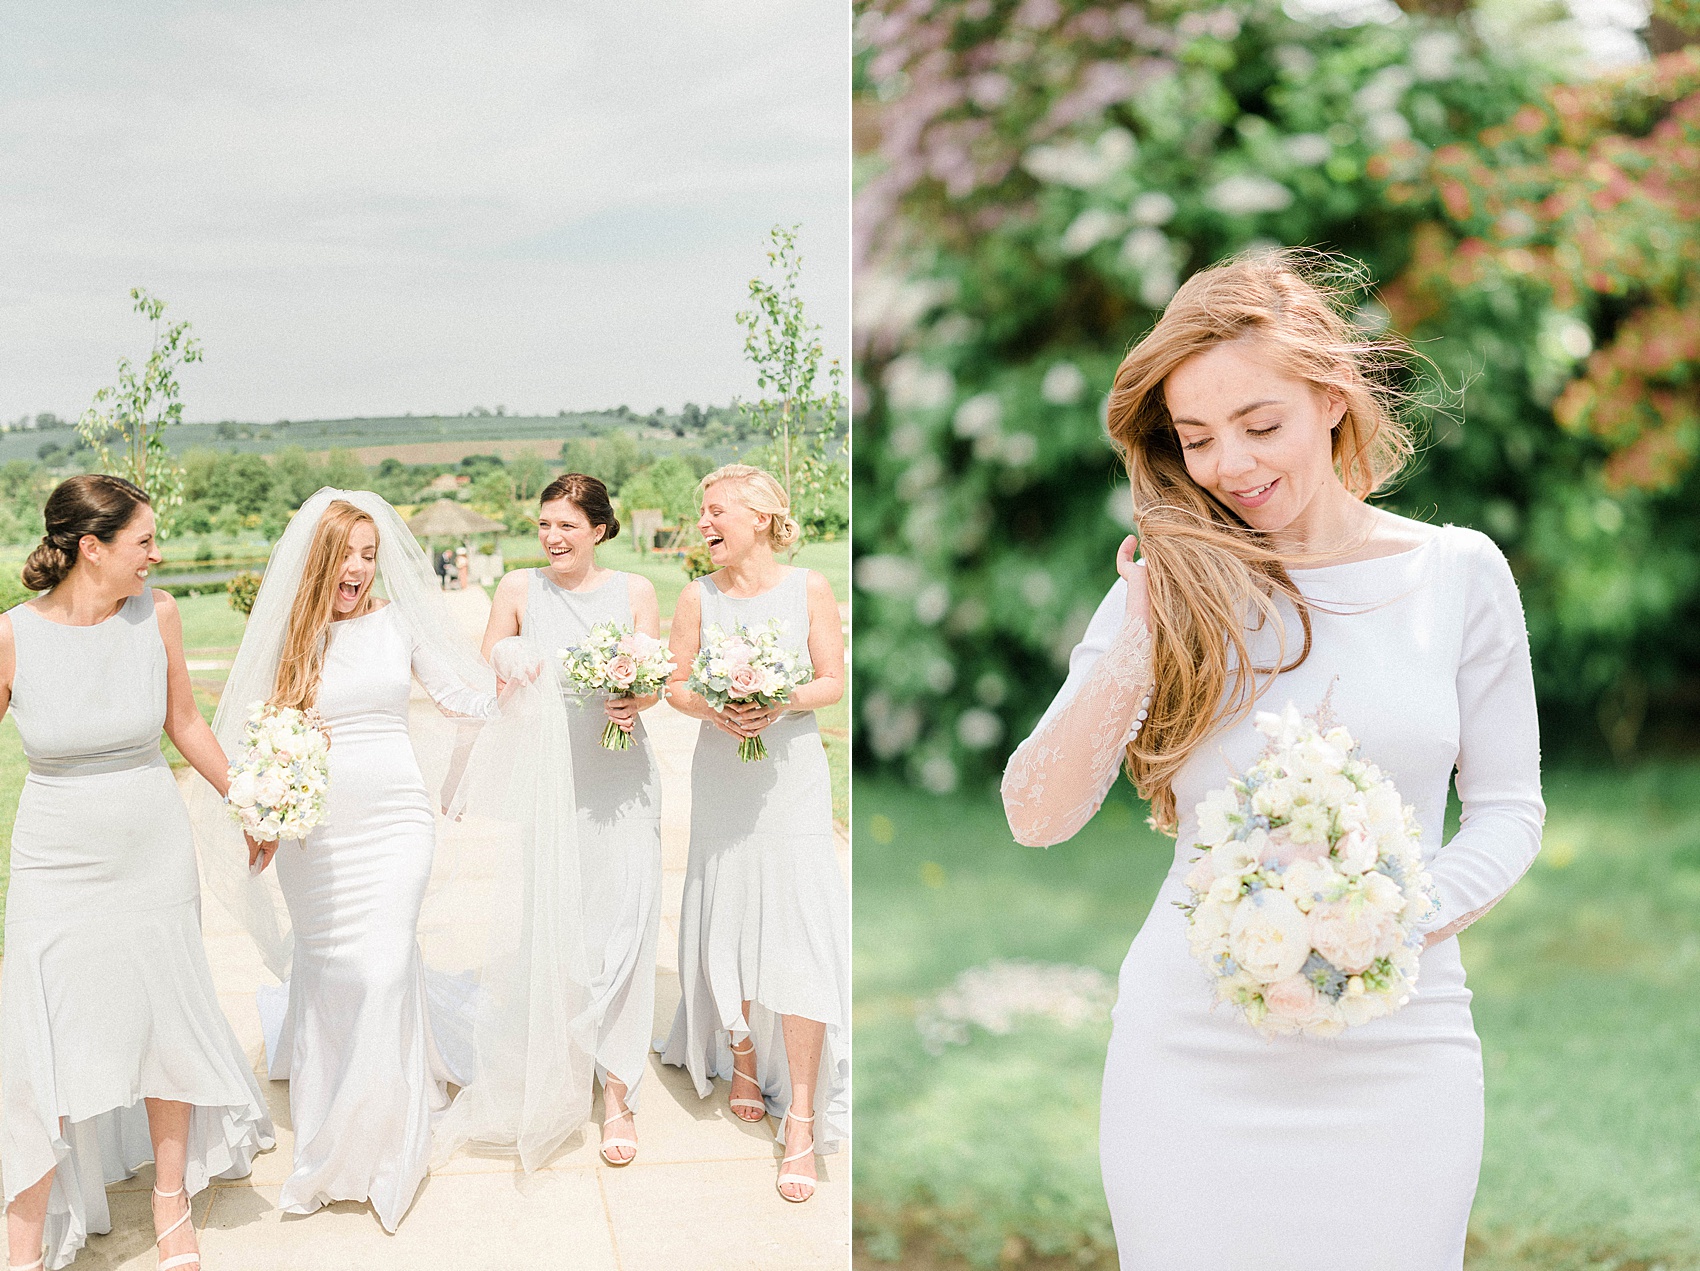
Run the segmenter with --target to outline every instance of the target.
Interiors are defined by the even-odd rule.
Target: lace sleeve
[[[1094,815],[1114,783],[1127,743],[1140,727],[1150,695],[1152,640],[1145,623],[1123,621],[1106,648],[1091,628],[1072,659],[1070,678],[1037,728],[1013,753],[1001,784],[1006,815],[1017,842],[1031,846],[1050,846],[1072,837]],[[1094,618],[1094,627],[1104,627],[1107,609],[1115,620],[1114,604],[1119,594],[1125,595],[1125,584],[1118,584]]]
[[[496,694],[471,688],[429,648],[421,645],[414,648],[411,661],[412,672],[429,694],[444,715],[482,720],[493,717],[497,708]]]

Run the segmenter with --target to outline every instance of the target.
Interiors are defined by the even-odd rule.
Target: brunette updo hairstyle
[[[151,503],[145,491],[123,478],[104,474],[83,474],[66,479],[53,490],[44,507],[45,531],[40,544],[31,552],[22,569],[22,583],[32,591],[43,592],[59,584],[69,573],[78,559],[80,539],[91,534],[104,543],[111,543],[142,507]]]
[[[607,487],[601,480],[583,473],[569,473],[558,477],[543,489],[539,497],[539,505],[560,499],[570,501],[583,512],[592,525],[603,527],[604,533],[599,542],[609,542],[618,536],[620,523],[615,515]]]

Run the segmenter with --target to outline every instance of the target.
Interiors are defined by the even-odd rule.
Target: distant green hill
[[[266,424],[235,421],[185,423],[166,430],[167,443],[178,453],[198,447],[265,454],[293,445],[309,451],[423,445],[435,443],[530,442],[528,449],[542,449],[536,444],[622,431],[661,447],[673,441],[713,450],[724,440],[724,428],[710,428],[720,435],[710,438],[699,428],[678,439],[671,427],[657,428],[648,417],[607,412],[588,412],[548,416],[415,416],[274,422]],[[69,447],[76,434],[70,428],[16,430],[0,434],[0,462],[18,459],[34,461],[45,444]]]

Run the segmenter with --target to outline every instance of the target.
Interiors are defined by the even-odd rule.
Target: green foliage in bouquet
[[[1691,47],[1586,84],[1557,86],[1501,124],[1426,156],[1405,143],[1371,163],[1386,178],[1389,204],[1422,214],[1409,266],[1383,293],[1396,319],[1453,378],[1470,381],[1463,429],[1446,429],[1404,496],[1490,531],[1511,554],[1523,590],[1541,695],[1547,705],[1594,713],[1606,742],[1621,758],[1634,750],[1646,717],[1694,710],[1694,670],[1700,658],[1700,313],[1700,48]]]
[[[1326,246],[1363,263],[1405,323],[1417,285],[1401,277],[1438,233],[1423,171],[1496,127],[1514,134],[1526,106],[1551,99],[1559,75],[1506,44],[1486,45],[1468,23],[1414,18],[1344,27],[1297,20],[1273,0],[1245,0],[1210,10],[1039,0],[959,0],[926,9],[864,3],[858,19],[857,92],[865,154],[859,159],[856,506],[860,758],[938,791],[994,774],[1062,677],[1065,657],[1112,579],[1114,547],[1132,523],[1125,479],[1103,433],[1104,396],[1121,353],[1144,333],[1185,276],[1234,252],[1274,243]],[[1593,525],[1599,480],[1582,461],[1540,466],[1583,440],[1554,423],[1548,406],[1571,376],[1574,358],[1544,368],[1538,384],[1525,372],[1570,337],[1499,293],[1458,286],[1435,307],[1444,323],[1466,309],[1475,317],[1421,348],[1455,390],[1471,383],[1462,408],[1436,412],[1424,457],[1387,505],[1431,521],[1473,524],[1496,535],[1526,579],[1525,535],[1550,532],[1551,511],[1529,518],[1535,480],[1563,486],[1543,507],[1582,507]],[[1557,648],[1567,616],[1537,582],[1526,592],[1544,702],[1566,703]],[[1366,293],[1354,319],[1371,333],[1389,325],[1390,310]],[[1613,587],[1622,584],[1622,558],[1603,552],[1594,566]]]

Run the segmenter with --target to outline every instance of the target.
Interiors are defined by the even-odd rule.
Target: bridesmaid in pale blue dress
[[[690,854],[680,922],[681,1001],[662,1060],[688,1069],[701,1096],[708,1097],[715,1075],[732,1078],[731,1111],[750,1123],[780,1115],[784,1147],[777,1189],[788,1202],[805,1202],[816,1190],[815,1152],[832,1152],[848,1132],[849,1028],[848,899],[834,848],[829,770],[813,712],[840,701],[844,687],[842,626],[836,601],[824,576],[777,560],[800,536],[783,489],[770,473],[734,463],[703,479],[700,527],[716,570],[684,588],[670,630],[676,669],[667,691],[674,707],[702,721],[693,758]],[[721,712],[685,687],[706,627],[759,626],[776,617],[785,624],[784,640],[813,670],[814,680],[795,690],[788,707],[731,704]],[[763,734],[769,757],[744,763],[736,756],[741,739]]]
[[[158,743],[162,727],[192,766],[222,794],[228,783],[226,757],[195,704],[183,652],[181,619],[170,595],[146,588],[148,568],[159,561],[153,512],[143,491],[116,477],[85,474],[60,484],[45,506],[46,534],[24,567],[24,584],[45,594],[0,616],[0,713],[11,707],[29,762],[12,841],[0,1023],[4,1100],[0,1129],[10,1266],[16,1271],[66,1266],[91,1234],[111,1230],[105,1187],[154,1161],[153,1212],[162,1271],[199,1265],[189,1199],[216,1177],[247,1176],[255,1153],[273,1146],[273,1131],[253,1072],[218,1003],[201,939],[196,857],[187,811]]]
[[[595,1069],[604,1091],[602,1156],[611,1166],[629,1165],[637,1150],[634,1112],[638,1086],[646,1070],[653,1027],[656,956],[661,908],[660,780],[657,762],[639,714],[659,701],[657,694],[582,701],[568,697],[568,714],[583,866],[585,942],[592,959],[592,991],[601,1019]],[[575,472],[558,478],[541,491],[537,533],[550,565],[508,573],[498,586],[483,643],[485,658],[502,639],[521,634],[551,666],[558,651],[581,643],[593,625],[611,621],[659,639],[659,607],[654,585],[642,576],[597,566],[595,547],[614,538],[621,529],[603,482]],[[599,741],[610,718],[633,738],[628,750],[604,749]]]

